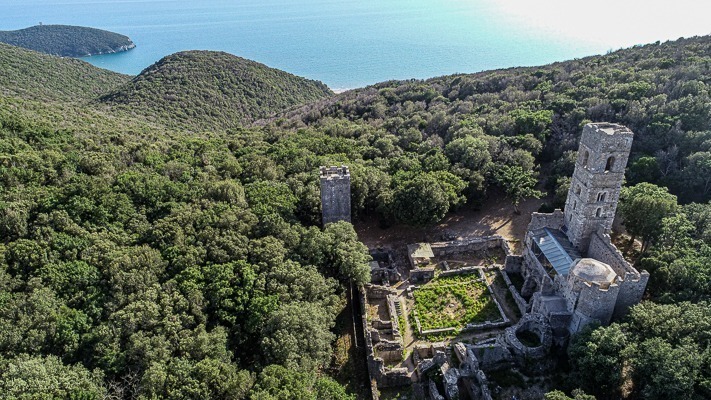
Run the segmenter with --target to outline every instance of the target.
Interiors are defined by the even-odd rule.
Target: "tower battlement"
[[[622,125],[609,123],[591,123],[584,127],[582,136],[580,142],[581,148],[584,146],[592,152],[597,153],[606,153],[625,152],[629,153],[634,135],[630,129]],[[579,157],[584,155],[580,153]]]
[[[323,180],[346,179],[350,179],[350,172],[348,166],[332,166],[328,167],[324,166],[320,166],[320,178]]]

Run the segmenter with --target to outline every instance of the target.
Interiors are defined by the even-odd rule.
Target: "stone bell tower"
[[[565,223],[569,240],[582,254],[587,252],[591,235],[602,225],[606,234],[610,232],[614,218],[633,138],[633,132],[624,126],[610,123],[591,123],[584,127],[582,134],[575,168],[565,207]]]

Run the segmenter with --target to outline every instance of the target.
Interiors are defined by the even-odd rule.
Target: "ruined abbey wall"
[[[559,209],[555,209],[552,213],[540,213],[536,212],[532,213],[531,222],[529,223],[527,232],[532,232],[541,228],[547,227],[554,229],[560,229],[565,223],[565,216],[563,212]]]
[[[438,257],[455,255],[460,253],[481,251],[490,249],[501,248],[507,256],[511,253],[507,242],[501,235],[496,235],[492,236],[487,236],[458,241],[438,242],[430,244],[434,255]]]
[[[613,319],[618,319],[625,315],[630,307],[640,302],[642,298],[649,279],[649,273],[646,271],[638,271],[629,263],[624,258],[622,254],[611,242],[610,236],[602,231],[598,231],[591,239],[588,251],[588,256],[606,263],[611,266],[616,273],[620,278],[617,283],[620,288],[613,314]]]

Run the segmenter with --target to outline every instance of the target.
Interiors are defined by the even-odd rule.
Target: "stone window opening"
[[[615,160],[614,156],[612,156],[607,159],[606,167],[605,168],[605,172],[611,171],[614,168]]]
[[[596,217],[602,217],[602,208],[597,208],[596,213]]]
[[[600,192],[599,194],[598,192],[597,201],[600,202],[604,202],[606,199],[606,192]]]
[[[577,206],[577,201],[574,201],[573,208],[573,210],[576,210]]]
[[[580,185],[576,185],[575,193],[576,195],[580,195],[581,193],[581,189]]]
[[[589,153],[586,149],[583,155],[582,162],[583,167],[587,168],[589,159]]]

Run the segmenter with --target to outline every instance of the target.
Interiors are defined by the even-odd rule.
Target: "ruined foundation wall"
[[[517,324],[506,329],[504,336],[506,342],[509,346],[513,354],[519,358],[519,361],[524,362],[530,359],[540,359],[546,357],[552,345],[553,338],[551,328],[546,319],[542,314],[534,313],[536,314],[527,314],[521,318]],[[533,347],[525,346],[518,338],[516,333],[520,331],[528,331],[537,335],[540,340],[540,345]]]
[[[495,235],[493,236],[487,236],[459,241],[455,241],[431,243],[431,247],[434,255],[438,257],[455,255],[460,253],[485,250],[499,248],[503,250],[505,255],[507,256],[511,254],[510,249],[506,240],[501,236]]]
[[[380,286],[371,285],[367,285],[360,290],[360,299],[363,328],[365,335],[365,345],[366,355],[368,359],[368,373],[370,377],[371,387],[373,394],[373,399],[378,400],[377,388],[382,388],[402,386],[407,386],[411,384],[410,373],[406,368],[386,368],[384,359],[376,356],[372,334],[374,330],[370,325],[367,308],[368,298],[375,300],[383,300],[398,293],[395,290]],[[400,353],[399,357],[402,359],[402,338],[399,343],[387,343],[388,346],[393,345],[394,350],[398,348]],[[397,317],[392,320],[382,322],[390,322],[389,326],[395,335]],[[380,326],[388,329],[387,324]],[[388,301],[388,308],[390,308],[390,301]],[[389,311],[392,319],[392,311]]]
[[[470,323],[466,325],[461,329],[463,332],[499,328],[507,326],[511,324],[511,322],[506,315],[501,305],[494,294],[493,290],[486,279],[485,271],[493,270],[500,271],[497,267],[467,267],[459,269],[441,272],[439,277],[455,276],[460,275],[479,274],[479,281],[486,285],[489,296],[496,306],[499,312],[500,318],[494,321],[486,321],[482,323]],[[445,333],[455,332],[458,328],[443,328],[439,329],[423,330],[418,317],[415,312],[414,319],[416,329],[419,335],[423,336],[434,335]]]

